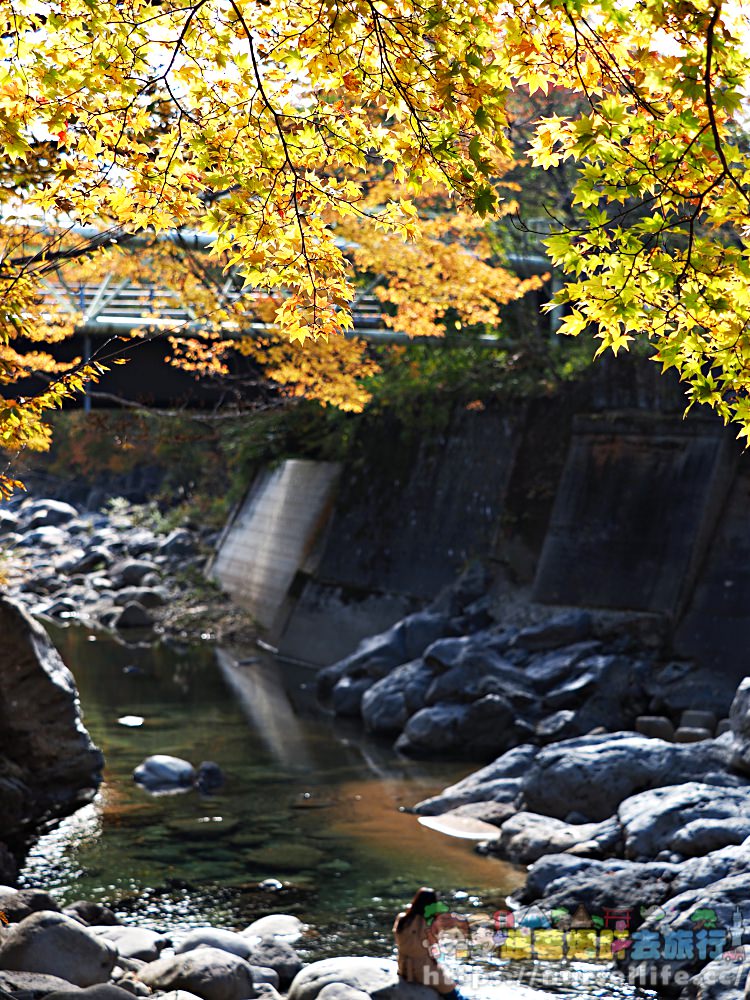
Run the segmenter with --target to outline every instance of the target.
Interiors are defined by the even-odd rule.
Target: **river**
[[[314,673],[256,650],[238,665],[208,643],[161,642],[127,645],[111,637],[74,626],[49,631],[77,681],[87,727],[107,758],[104,781],[96,800],[41,838],[28,857],[21,884],[51,890],[63,903],[82,898],[109,902],[123,921],[170,931],[209,924],[237,928],[268,912],[295,912],[313,928],[302,949],[311,958],[348,954],[390,955],[392,918],[420,885],[434,885],[459,911],[495,910],[524,878],[523,869],[475,854],[470,843],[425,829],[405,808],[467,774],[472,764],[413,761],[397,756],[388,745],[363,738],[358,725],[342,723],[319,709],[314,696]],[[168,753],[192,761],[215,760],[227,776],[223,789],[208,797],[195,791],[154,797],[132,782],[133,768],[151,753]],[[632,996],[634,991],[618,978],[592,966],[593,979],[584,974],[554,991],[577,996]],[[472,969],[485,994],[494,981],[526,975],[529,968],[489,967]]]

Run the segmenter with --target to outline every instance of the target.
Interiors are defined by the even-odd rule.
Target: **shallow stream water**
[[[469,842],[444,836],[420,826],[415,816],[402,810],[468,773],[472,765],[410,761],[396,755],[389,746],[363,738],[356,724],[344,724],[319,710],[314,699],[314,672],[279,662],[260,651],[239,665],[209,645],[149,644],[130,646],[79,627],[55,630],[52,637],[77,680],[87,727],[106,757],[105,779],[96,800],[42,838],[31,852],[23,876],[23,884],[48,889],[63,903],[82,898],[109,902],[125,922],[173,930],[208,924],[237,928],[268,912],[294,912],[312,926],[302,948],[309,957],[350,954],[391,955],[393,917],[420,885],[434,885],[462,912],[497,909],[525,877],[522,869],[476,854]],[[194,792],[151,796],[132,781],[133,768],[152,753],[168,753],[191,761],[216,760],[226,775],[225,787],[210,797]],[[599,968],[553,990],[574,996],[632,996],[633,988]],[[474,994],[490,995],[500,980],[529,974],[528,966],[473,966]],[[143,724],[129,727],[117,720],[141,716]]]

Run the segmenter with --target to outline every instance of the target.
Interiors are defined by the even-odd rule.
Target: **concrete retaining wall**
[[[216,561],[216,574],[271,630],[271,636],[285,655],[318,663],[332,662],[351,651],[360,639],[382,629],[436,595],[474,557],[488,558],[505,580],[527,590],[535,601],[552,605],[598,607],[660,615],[679,655],[725,665],[731,656],[739,676],[750,669],[744,650],[750,646],[750,465],[732,431],[703,412],[683,421],[684,398],[679,387],[643,361],[596,367],[589,381],[521,405],[494,403],[483,409],[456,407],[437,429],[420,434],[400,423],[397,414],[364,423],[343,470],[316,463],[289,463],[256,482]],[[305,561],[315,538],[315,560]]]

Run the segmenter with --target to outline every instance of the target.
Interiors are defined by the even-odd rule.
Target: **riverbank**
[[[202,573],[217,533],[190,523],[168,530],[154,506],[114,500],[99,510],[87,511],[54,499],[26,498],[0,509],[0,572],[4,580],[3,591],[38,619],[60,623],[78,622],[96,629],[109,629],[123,640],[147,640],[149,636],[168,635],[188,640],[199,638],[250,645],[258,633],[250,616],[232,603]]]

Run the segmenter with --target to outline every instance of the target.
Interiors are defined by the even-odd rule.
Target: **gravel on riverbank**
[[[189,639],[211,639],[240,645],[253,643],[257,633],[252,617],[237,606],[204,576],[204,568],[212,552],[217,533],[190,524],[167,530],[152,507],[115,500],[100,511],[80,511],[72,505],[51,499],[28,498],[0,508],[0,566],[4,592],[24,606],[35,617],[61,624],[77,621],[91,628],[110,629],[124,639],[140,639],[154,633]]]

